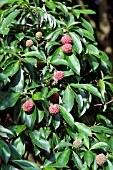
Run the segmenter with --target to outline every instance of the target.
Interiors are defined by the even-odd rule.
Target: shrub
[[[112,113],[113,107],[112,100],[113,86],[110,80],[112,77],[110,73],[112,66],[107,55],[102,51],[98,49],[98,45],[95,39],[93,28],[88,21],[84,18],[84,14],[94,14],[94,11],[87,9],[81,9],[80,5],[71,6],[71,1],[66,1],[60,2],[60,0],[51,1],[47,0],[43,1],[33,0],[6,0],[0,2],[1,9],[0,26],[0,32],[1,36],[0,41],[0,125],[0,162],[2,170],[7,169],[21,169],[38,170],[42,169],[46,170],[65,169],[91,169],[95,170],[99,168],[97,158],[99,154],[106,155],[106,160],[100,164],[106,169],[113,169],[113,148],[112,144],[113,140],[113,126],[112,122],[113,118]],[[61,38],[68,35],[68,37],[65,41]]]

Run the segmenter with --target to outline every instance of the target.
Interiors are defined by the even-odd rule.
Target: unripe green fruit
[[[42,38],[42,32],[37,32],[36,35],[36,39],[39,40]]]
[[[73,143],[73,145],[75,149],[80,148],[83,144],[82,140],[80,139],[75,139]]]

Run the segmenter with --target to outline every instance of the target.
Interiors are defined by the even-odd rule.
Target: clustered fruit
[[[53,114],[58,114],[60,112],[60,108],[58,104],[51,104],[49,108],[49,110],[50,114],[55,115]]]
[[[31,40],[27,40],[26,42],[26,46],[30,47],[34,45],[33,41]]]
[[[32,101],[28,100],[22,105],[22,109],[26,112],[32,112],[34,108],[34,103]]]
[[[61,41],[63,45],[62,44],[62,49],[63,53],[68,54],[72,52],[72,47],[71,42],[72,44],[72,38],[68,35],[66,35],[62,37],[61,40]]]
[[[106,161],[106,156],[102,153],[96,156],[96,161],[98,165],[102,166]]]
[[[56,92],[50,96],[49,100],[52,102],[57,102],[59,96],[58,92]]]
[[[63,71],[59,71],[55,70],[54,74],[54,78],[56,81],[61,80],[64,78],[64,75]]]
[[[42,32],[37,32],[36,35],[36,39],[39,40],[42,38]]]
[[[83,144],[82,140],[78,138],[79,139],[75,139],[73,143],[73,147],[76,149],[80,148]]]

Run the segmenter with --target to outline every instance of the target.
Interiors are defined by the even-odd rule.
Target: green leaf
[[[69,135],[75,140],[75,136],[77,132],[76,130],[69,127],[66,128],[66,129]]]
[[[71,111],[74,105],[74,98],[75,98],[73,90],[68,86],[67,87],[65,91],[64,90],[63,99],[63,105],[67,110],[69,113]]]
[[[60,47],[56,49],[52,56],[51,61],[51,62],[58,59],[64,59],[64,54],[61,48],[62,47]]]
[[[46,1],[46,6],[52,10],[55,11],[56,7],[56,4],[52,1]]]
[[[33,94],[33,97],[32,95],[33,100],[44,100],[44,97],[43,97],[41,92],[35,92],[37,93]]]
[[[56,162],[58,162],[56,163],[63,165],[61,164],[66,165],[68,163],[71,151],[72,150],[68,149],[66,150],[61,152],[57,158]]]
[[[107,165],[104,166],[104,170],[112,170],[113,168],[113,162],[111,162],[111,161],[107,159]]]
[[[66,110],[68,109],[63,108],[65,107],[60,106],[60,112],[62,116],[69,125],[74,128],[75,127],[75,123],[73,118],[71,114]]]
[[[85,21],[85,19],[81,17],[80,20],[83,27],[87,29],[90,33],[94,34],[94,31],[90,23],[89,22],[88,23],[86,19]]]
[[[47,96],[47,99],[49,97],[56,92],[60,91],[56,88],[52,88],[49,92]]]
[[[4,81],[9,82],[10,80],[7,75],[0,73],[0,81]]]
[[[99,142],[95,144],[89,149],[91,150],[95,149],[99,149],[107,147],[109,147],[109,145],[107,143],[103,142]]]
[[[90,58],[88,59],[89,61],[90,67],[91,65],[92,70],[96,70],[98,68],[99,64],[98,60],[93,56],[90,55]]]
[[[46,167],[42,170],[56,170],[56,168],[50,167]]]
[[[25,160],[12,160],[12,162],[13,162],[23,169],[24,170],[29,170],[27,169],[32,170],[41,170],[38,166],[38,164]]]
[[[0,126],[0,136],[8,138],[7,134],[11,135],[15,135],[11,132],[13,131],[8,130],[10,129],[4,128],[1,124]]]
[[[106,133],[111,135],[112,134],[112,130],[109,128],[102,126],[92,126],[91,129],[92,131],[100,133]]]
[[[80,13],[87,14],[95,14],[95,11],[87,9],[82,9],[81,8]]]
[[[79,61],[75,55],[73,53],[70,57],[69,55],[68,62],[69,66],[76,74],[80,75],[80,65]]]
[[[26,125],[17,125],[13,127],[15,128],[14,129],[17,135],[18,135],[26,129]]]
[[[36,57],[40,60],[42,61],[46,61],[46,59],[42,54],[41,56],[40,52],[36,51],[30,51],[32,52],[28,52],[22,55],[22,56],[31,57],[35,56]]]
[[[16,93],[4,92],[0,92],[0,110],[3,110],[9,107],[11,107],[15,105],[20,96],[20,93]]]
[[[19,33],[15,35],[18,40],[21,41],[25,36],[26,35],[22,32],[20,33]]]
[[[13,159],[19,159],[17,160],[21,159],[21,155],[19,154],[17,150],[13,144],[9,144],[10,152],[11,150],[11,155]]]
[[[72,146],[70,147],[74,146],[70,143],[68,142],[62,142],[58,144],[57,144],[55,148],[56,149],[60,147],[67,147]]]
[[[20,65],[19,61],[16,62],[11,64],[7,66],[3,72],[3,74],[5,74],[7,76],[11,76],[11,77],[16,74],[19,69],[19,65]]]
[[[39,132],[35,130],[34,132],[30,132],[30,136],[34,144],[40,148],[46,150],[44,151],[50,152],[50,146],[48,141],[42,137],[41,137]]]
[[[87,136],[92,136],[92,133],[90,128],[84,124],[83,123],[75,122],[75,124],[79,132],[85,133]]]
[[[23,92],[24,84],[24,74],[22,69],[20,68],[16,75],[15,76],[12,82],[11,83],[11,87],[10,85],[11,90],[15,91],[16,92]]]
[[[7,164],[11,155],[11,153],[9,147],[6,142],[4,142],[1,138],[0,143],[0,155],[6,164]]]
[[[16,10],[12,12],[5,18],[4,19],[2,23],[1,30],[0,28],[0,33],[4,34],[5,29],[8,27],[8,24],[9,26],[14,19],[15,17],[16,19],[16,17],[20,12],[20,10]],[[7,33],[8,33],[8,32],[7,31]]]
[[[86,53],[93,54],[99,54],[99,51],[97,47],[96,47],[92,44],[88,44],[86,47]]]
[[[70,168],[64,164],[61,164],[57,163],[55,164],[48,164],[50,165],[46,167],[50,168],[52,167],[57,168]]]
[[[60,43],[55,41],[51,41],[47,43],[45,47],[46,50],[47,48],[47,55],[50,51],[51,53],[51,51],[54,45],[55,46],[60,45]]]
[[[21,156],[25,153],[25,142],[24,144],[19,136],[14,142],[15,143],[13,143],[18,152]]]
[[[58,58],[56,59],[51,61],[51,64],[56,65],[67,65],[68,67],[68,62],[67,61],[63,59]]]
[[[93,55],[98,58],[102,61],[106,63],[111,69],[112,67],[112,65],[108,58],[107,59],[106,55],[102,55],[94,54]]]
[[[108,142],[108,143],[110,147],[111,152],[113,153],[113,137],[111,137]]]
[[[55,41],[58,37],[61,33],[62,35],[62,31],[61,28],[58,28],[58,29],[51,33],[52,34],[47,35],[47,37],[45,37],[45,40],[51,39],[51,41]]]
[[[69,33],[72,39],[74,44],[74,48],[77,53],[80,54],[82,51],[82,44],[79,37],[78,36],[78,35],[73,32],[71,32]]]
[[[64,77],[67,77],[75,74],[74,73],[71,69],[68,71],[63,71],[64,73]]]
[[[82,34],[83,32],[83,36],[84,36],[88,39],[92,41],[95,41],[95,36],[94,38],[93,34],[88,31],[84,29],[81,29]]]
[[[43,120],[44,116],[44,111],[42,111],[38,109],[38,123],[39,123]]]
[[[81,89],[81,88],[85,89],[96,96],[100,98],[101,98],[101,95],[97,88],[92,85],[88,84],[73,84],[73,83],[69,85],[75,88]]]
[[[55,116],[54,114],[53,125],[56,130],[60,125],[60,114],[56,114]]]
[[[37,115],[36,107],[35,106],[33,113],[30,115],[25,114],[25,121],[27,125],[30,129],[33,129],[36,119]]]
[[[94,14],[96,13],[92,10],[86,9],[82,9],[80,10],[77,9],[73,10],[74,15],[78,17],[76,18],[79,18],[79,15],[82,14]]]
[[[105,82],[101,79],[100,78],[99,83],[100,91],[103,97],[104,97],[105,92],[106,94],[105,87]]]
[[[76,166],[79,170],[82,170],[82,161],[78,155],[74,152],[73,152],[72,156],[72,160],[73,160]]]
[[[94,153],[91,151],[86,151],[84,155],[84,160],[87,164],[90,168],[91,163],[92,164],[94,157]]]
[[[34,66],[36,67],[37,65],[37,60],[32,57],[33,58],[30,57],[22,59],[23,62],[30,63]]]

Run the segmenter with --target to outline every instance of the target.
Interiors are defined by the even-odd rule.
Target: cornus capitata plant
[[[0,79],[0,166],[1,170],[32,170],[30,169],[39,170],[86,170],[113,169],[112,149],[113,141],[113,104],[112,100],[113,94],[113,88],[111,72],[112,66],[107,55],[98,48],[98,44],[95,39],[94,31],[91,25],[86,19],[86,15],[95,14],[95,12],[80,4],[75,1],[73,6],[70,0],[65,1],[55,0],[37,1],[39,0],[17,0],[7,1],[0,1]]]

